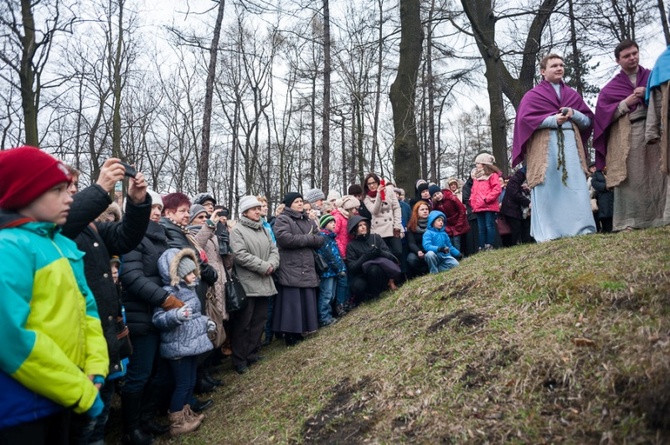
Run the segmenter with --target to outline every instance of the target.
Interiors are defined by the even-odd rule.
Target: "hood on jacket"
[[[196,265],[195,275],[200,279],[200,270],[199,261],[193,249],[189,248],[180,249],[174,248],[170,248],[165,251],[158,260],[158,269],[161,277],[164,284],[174,286],[178,285],[182,280],[177,271],[180,260],[185,257],[190,258]]]
[[[14,211],[0,209],[0,229],[6,228],[17,227],[22,225],[28,222],[34,221],[34,219],[26,217]]]
[[[368,233],[369,231],[369,222],[366,218],[359,215],[355,215],[350,217],[347,223],[347,232],[351,234],[355,234],[352,232],[354,232],[358,224],[362,221],[366,221],[368,224]]]
[[[436,230],[433,228],[433,224],[436,219],[440,217],[443,218],[444,222],[443,230],[446,228],[447,224],[447,220],[446,216],[443,212],[436,210],[432,210],[429,214],[427,222],[428,228],[429,229],[431,229]]]

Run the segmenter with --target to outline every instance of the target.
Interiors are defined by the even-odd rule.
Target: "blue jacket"
[[[191,248],[181,249],[172,248],[165,251],[158,260],[158,269],[165,284],[164,289],[175,296],[192,309],[192,314],[190,319],[182,321],[177,318],[177,308],[166,311],[161,307],[154,309],[153,321],[160,332],[161,341],[159,349],[161,356],[167,359],[177,359],[188,356],[195,356],[213,349],[213,345],[207,335],[207,325],[208,317],[202,314],[200,302],[194,288],[188,288],[178,276],[177,269],[180,259],[186,256],[190,257],[197,266],[197,257]],[[199,276],[199,268],[196,268],[196,275]]]
[[[346,272],[346,266],[340,254],[336,241],[337,234],[334,232],[323,228],[319,233],[325,239],[324,244],[316,252],[323,257],[329,266],[329,269],[325,272],[321,274],[320,278],[327,278],[334,277],[343,272]]]
[[[89,375],[107,376],[109,359],[95,300],[86,282],[84,274],[83,253],[77,249],[73,241],[63,236],[53,223],[32,221],[12,212],[4,212],[0,213],[0,290],[4,310],[0,311],[0,337],[4,340],[0,355],[0,429],[32,421],[52,415],[66,408],[72,408],[77,413],[84,413],[94,404],[98,391],[91,381]]]
[[[450,239],[445,229],[447,220],[445,214],[439,211],[434,210],[430,212],[428,217],[427,228],[422,240],[423,247],[426,252],[430,251],[438,253],[445,253],[441,250],[446,246],[449,250],[449,255],[456,257],[462,253],[459,250],[452,246]],[[441,230],[439,230],[433,227],[433,222],[439,217],[443,218],[445,225]]]

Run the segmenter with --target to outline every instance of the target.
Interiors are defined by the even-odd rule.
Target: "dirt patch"
[[[427,328],[427,333],[432,334],[441,329],[455,319],[455,329],[464,328],[469,328],[479,326],[485,322],[485,318],[479,314],[471,313],[464,310],[458,310],[441,318]]]
[[[670,434],[670,382],[665,379],[659,383],[652,385],[640,394],[639,402],[641,410],[644,413],[650,428],[659,429],[664,431],[666,435]]]
[[[306,420],[303,426],[302,439],[304,444],[321,444],[325,443],[334,444],[353,444],[364,443],[366,435],[376,423],[376,419],[373,403],[368,403],[372,400],[369,389],[371,382],[370,377],[365,377],[352,385],[349,378],[345,378],[331,389],[332,394],[328,402],[318,413]]]
[[[468,296],[472,290],[478,284],[474,281],[463,282],[461,281],[452,281],[443,284],[436,289],[433,294],[443,293],[439,300],[456,299],[461,299]]]

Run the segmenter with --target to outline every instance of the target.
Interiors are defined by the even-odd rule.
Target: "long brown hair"
[[[410,219],[408,223],[408,230],[413,231],[411,232],[416,232],[417,227],[418,223],[418,211],[420,207],[420,206],[425,205],[428,209],[430,212],[430,207],[427,202],[422,200],[418,202],[414,205]]]
[[[373,178],[379,185],[381,181],[379,176],[374,173],[371,172],[366,175],[362,185],[364,195],[368,195],[367,194],[369,190],[367,183],[368,183],[369,178]]]

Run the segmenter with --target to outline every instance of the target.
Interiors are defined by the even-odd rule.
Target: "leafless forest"
[[[483,150],[492,151],[506,172],[514,112],[523,94],[538,80],[537,61],[548,51],[564,55],[568,68],[566,80],[593,104],[601,85],[613,74],[612,49],[624,37],[659,50],[640,62],[649,68],[670,39],[665,0],[521,0],[517,1],[467,0],[315,0],[193,0],[154,2],[164,7],[158,14],[141,0],[0,0],[0,145],[3,149],[26,143],[39,146],[59,156],[83,172],[83,184],[96,177],[103,160],[113,155],[138,165],[158,192],[210,190],[231,207],[245,193],[261,193],[275,202],[287,191],[314,187],[341,192],[369,171],[377,172],[410,189],[418,176],[438,182],[452,176],[464,178],[476,153]],[[603,71],[603,60],[612,68]]]

